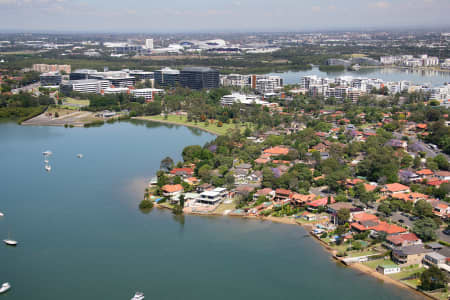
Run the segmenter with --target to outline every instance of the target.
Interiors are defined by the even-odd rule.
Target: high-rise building
[[[180,71],[178,70],[172,69],[167,67],[160,70],[156,70],[154,73],[154,78],[156,83],[160,86],[173,86],[177,85],[180,81]]]
[[[153,49],[154,45],[153,39],[146,39],[145,46],[147,49]]]
[[[215,88],[219,87],[219,73],[218,71],[208,67],[187,67],[182,70],[180,74],[180,82],[183,87],[187,87],[191,89],[197,89],[195,90],[204,89],[208,89]]]

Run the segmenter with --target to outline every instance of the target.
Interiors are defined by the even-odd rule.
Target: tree
[[[386,202],[382,202],[378,207],[378,211],[382,213],[386,216],[389,216],[392,212],[388,203]]]
[[[185,204],[185,198],[184,194],[181,194],[179,198],[179,203],[181,208],[183,209]]]
[[[435,231],[438,227],[434,220],[430,218],[426,218],[418,220],[414,223],[413,229],[413,232],[421,239],[425,242],[431,241],[436,239],[436,235]]]
[[[420,200],[416,202],[414,207],[413,210],[413,214],[420,217],[432,217],[433,215],[433,208],[431,205],[431,204],[424,200]]]
[[[161,161],[160,165],[160,169],[168,171],[172,169],[174,166],[174,162],[172,158],[168,156]]]
[[[446,287],[447,285],[447,279],[446,274],[437,267],[433,265],[426,270],[422,273],[420,277],[420,281],[421,283],[420,288],[424,290],[430,291]]]
[[[448,170],[450,169],[450,165],[448,161],[444,155],[440,154],[438,154],[435,158],[434,156],[434,161],[435,161],[439,169],[444,170]]]
[[[142,210],[148,210],[152,208],[153,206],[153,202],[147,199],[145,199],[140,202],[139,207]]]
[[[212,168],[210,165],[206,164],[199,168],[198,173],[199,176],[203,181],[208,182],[211,180],[211,172]]]
[[[337,213],[338,220],[340,224],[348,222],[348,221],[350,217],[350,210],[346,208],[341,208]]]

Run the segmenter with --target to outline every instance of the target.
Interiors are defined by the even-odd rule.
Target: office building
[[[71,80],[61,83],[60,87],[62,92],[68,92],[73,91],[81,93],[100,93],[105,90],[109,88],[110,84],[109,81],[104,80],[88,79],[83,79],[81,80]]]
[[[164,90],[162,89],[149,88],[146,88],[142,89],[135,89],[131,90],[131,94],[132,94],[134,98],[145,98],[145,100],[149,101],[154,99],[155,95],[160,95],[164,94]]]
[[[137,81],[141,81],[154,79],[154,72],[150,72],[141,70],[130,70],[129,72],[130,76],[131,76],[135,77]]]
[[[62,80],[62,77],[60,73],[58,72],[47,72],[49,73],[44,73],[40,75],[40,78],[41,86],[59,86]]]
[[[178,70],[172,69],[167,67],[160,70],[155,71],[154,74],[154,78],[156,83],[160,86],[166,86],[164,87],[171,86],[176,86],[180,81],[180,71]]]
[[[106,80],[109,81],[111,86],[114,87],[130,87],[135,85],[135,81],[136,81],[135,77],[129,75],[127,72],[123,71],[107,71],[105,72],[98,72],[94,74],[89,74],[89,78],[94,79],[102,80]]]
[[[98,73],[97,72],[97,70],[89,69],[78,69],[70,73],[69,79],[72,80],[78,80],[89,79],[89,75]]]
[[[218,71],[208,67],[187,67],[182,70],[180,74],[180,82],[183,87],[187,87],[191,89],[197,89],[195,90],[206,89],[210,89],[219,87],[219,73]]]

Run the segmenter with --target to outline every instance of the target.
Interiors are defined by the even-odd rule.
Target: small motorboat
[[[130,300],[142,300],[146,297],[144,297],[144,293],[140,292],[136,292],[132,299]]]
[[[51,166],[49,165],[45,165],[45,170],[48,172],[52,171],[51,170]]]
[[[5,284],[4,282],[0,288],[0,294],[4,293],[11,289],[11,285],[7,282]]]
[[[42,153],[44,156],[51,156],[52,154],[53,153],[49,150],[45,151]]]
[[[83,154],[77,154],[78,159],[79,158],[83,158]]]
[[[6,239],[2,241],[7,245],[11,246],[15,246],[19,243],[17,241],[10,239]]]
[[[50,162],[46,159],[45,161],[44,159],[44,163],[47,164]]]
[[[0,213],[0,217],[3,217],[4,215],[1,211]]]

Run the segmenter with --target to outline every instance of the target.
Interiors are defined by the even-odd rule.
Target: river
[[[415,84],[429,84],[434,87],[441,86],[445,83],[450,83],[450,72],[446,72],[429,69],[430,70],[418,69],[396,68],[389,67],[385,68],[363,68],[357,71],[327,72],[322,72],[316,66],[313,69],[305,71],[290,71],[279,73],[271,73],[268,75],[277,75],[283,77],[283,84],[298,84],[301,77],[309,75],[316,75],[325,78],[335,78],[341,76],[347,76],[371,78],[378,78],[388,82],[389,81],[400,81],[404,80],[409,81]]]
[[[153,209],[148,215],[139,211],[138,206],[147,180],[154,175],[162,158],[168,155],[179,161],[182,148],[193,143],[201,145],[215,137],[211,134],[186,127],[140,122],[123,122],[94,128],[30,127],[7,123],[0,123],[0,180],[1,184],[0,209],[6,215],[0,219],[0,238],[5,238],[9,233],[21,243],[15,248],[0,245],[0,282],[10,281],[13,289],[0,299],[66,299],[130,299],[135,291],[142,290],[148,299],[336,299],[421,299],[414,294],[335,263],[319,244],[312,240],[301,227],[228,217],[199,217],[195,216],[175,217],[168,211]],[[45,173],[42,152],[49,149],[54,152],[50,159],[51,173]],[[83,158],[76,158],[77,153],[85,154]]]

